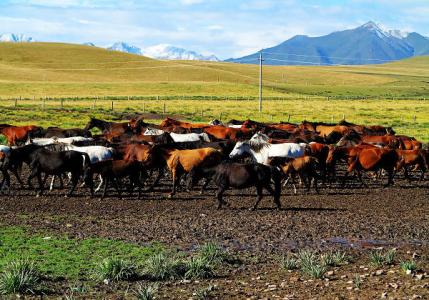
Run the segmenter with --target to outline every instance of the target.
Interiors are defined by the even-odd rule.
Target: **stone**
[[[424,278],[424,274],[420,274],[416,275],[416,280],[422,280]]]
[[[398,289],[399,285],[398,287],[398,284],[394,283],[389,283],[388,286],[392,287],[394,289]]]
[[[326,271],[326,276],[333,276],[334,275],[334,271],[332,270],[327,272]]]
[[[343,279],[347,278],[347,275],[343,275],[339,278]]]
[[[349,290],[352,290],[354,288],[350,286],[345,289]]]
[[[384,274],[384,270],[377,270],[375,273],[376,276],[379,276]]]
[[[387,292],[383,292],[381,295],[382,300],[383,299],[386,299],[387,297]]]
[[[407,275],[411,275],[412,274],[412,270],[407,269],[406,272]]]

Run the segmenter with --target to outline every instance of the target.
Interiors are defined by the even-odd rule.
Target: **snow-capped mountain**
[[[194,51],[190,51],[182,48],[177,47],[167,44],[161,44],[153,46],[142,49],[142,55],[157,59],[174,60],[195,60],[216,61],[220,60],[214,55],[205,56]]]
[[[81,45],[96,47],[95,46],[95,44],[91,42],[86,42]]]
[[[136,46],[128,44],[124,42],[117,42],[106,49],[112,50],[146,56],[152,58],[156,59],[171,60],[195,60],[216,61],[220,61],[215,55],[205,56],[194,51],[190,51],[182,48],[177,47],[167,44],[161,44],[144,48],[140,48]]]
[[[261,50],[264,56],[265,64],[276,65],[322,65],[349,64],[353,65],[358,64],[373,64],[402,59],[418,55],[429,55],[429,38],[423,36],[414,32],[409,33],[398,30],[389,30],[380,25],[370,21],[356,28],[342,31],[334,32],[325,36],[313,37],[302,35],[298,35],[276,46]],[[259,52],[240,58],[226,60],[231,62],[246,63],[259,63]]]
[[[23,34],[6,33],[0,35],[0,42],[36,42],[34,41],[36,40],[31,37],[27,37],[27,36]]]
[[[138,47],[131,45],[128,44],[124,42],[116,42],[111,46],[106,49],[111,50],[117,51],[134,54],[141,55],[141,49]]]

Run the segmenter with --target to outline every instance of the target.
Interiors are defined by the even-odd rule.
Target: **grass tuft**
[[[294,270],[298,268],[298,261],[295,257],[290,255],[285,255],[287,256],[283,256],[280,261],[280,267],[285,270]]]
[[[409,271],[413,272],[417,270],[417,265],[415,261],[414,260],[410,260],[408,261],[402,261],[400,264],[401,269],[405,272]]]
[[[384,262],[384,256],[380,250],[374,250],[376,251],[371,251],[369,255],[371,265],[372,265],[375,267],[379,267],[383,266]]]
[[[183,263],[178,259],[164,253],[159,253],[152,256],[146,261],[145,266],[145,275],[149,277],[154,280],[161,280],[174,279],[182,276],[185,270]]]
[[[0,275],[0,294],[6,294],[29,293],[34,294],[35,289],[40,279],[39,273],[35,266],[34,262],[27,260],[16,260],[8,263]]]
[[[354,279],[353,280],[354,287],[357,289],[360,289],[362,284],[362,278],[357,274],[356,274]]]
[[[156,299],[156,295],[158,291],[159,287],[158,284],[149,284],[145,285],[139,284],[136,290],[134,290],[134,295],[136,296],[137,300],[151,300]]]
[[[211,264],[215,266],[229,259],[229,257],[228,253],[224,250],[216,243],[212,242],[208,242],[202,246],[201,247],[198,252],[198,257],[199,257],[205,260]]]
[[[199,289],[194,292],[193,294],[193,298],[197,300],[204,300],[209,299],[213,297],[213,292],[215,291],[216,287],[212,285],[207,286],[209,287]]]
[[[114,281],[129,280],[137,277],[136,267],[132,264],[121,259],[116,258],[114,257],[104,259],[96,268],[95,271],[95,277],[102,281]]]
[[[212,278],[214,275],[213,264],[212,266],[211,262],[201,257],[193,257],[188,261],[187,266],[187,270],[185,274],[185,278],[190,279],[201,279]]]

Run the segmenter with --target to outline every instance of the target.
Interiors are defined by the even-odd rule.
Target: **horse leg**
[[[356,171],[359,181],[362,183],[360,184],[366,188],[369,188],[367,184],[363,181],[362,175],[360,170],[356,170]]]
[[[108,177],[104,178],[104,188],[101,198],[102,201],[106,195],[108,183],[110,179],[111,178]]]
[[[160,168],[158,168],[158,172],[157,176],[152,184],[146,191],[149,192],[153,191],[155,186],[158,185],[158,184],[160,180],[164,174],[164,168],[162,167]]]
[[[100,182],[95,191],[96,192],[98,192],[101,188],[103,184],[103,177],[100,175],[102,174],[99,175],[100,181]]]
[[[223,186],[219,186],[216,195],[218,201],[218,205],[217,209],[221,209],[223,204],[225,204],[225,203],[223,199],[223,193],[225,192],[226,188]]]
[[[278,195],[278,191],[277,191],[273,190],[269,183],[264,186],[267,191],[273,196],[273,200],[279,210],[281,208],[280,197]],[[277,190],[277,188],[275,189]]]
[[[394,170],[392,168],[388,168],[390,169],[386,170],[388,174],[388,183],[383,187],[387,187],[391,185],[394,185],[393,176],[394,178]]]
[[[261,184],[256,186],[257,190],[257,200],[254,205],[251,209],[252,211],[256,210],[259,203],[262,199],[263,197],[263,193]]]
[[[65,197],[71,197],[73,193],[73,192],[78,184],[79,180],[79,175],[76,173],[72,173],[72,178],[71,180],[72,184],[70,189],[68,193],[68,194],[65,195]]]
[[[119,199],[123,199],[122,198],[121,192],[120,185],[118,182],[118,178],[113,178],[113,180],[112,180],[114,184],[114,186],[118,194]]]
[[[176,191],[176,187],[180,179],[181,172],[180,172],[177,168],[177,167],[172,169],[172,190],[169,196],[169,198],[173,197],[175,195]]]
[[[207,177],[209,178],[205,178],[205,180],[204,185],[203,183],[200,193],[202,196],[203,194],[211,180],[211,177]]]
[[[36,195],[37,197],[42,195],[44,190],[44,187],[41,175],[41,172],[38,172],[37,175],[38,184],[39,184],[40,193]]]
[[[51,181],[49,191],[52,191],[53,189],[55,179],[55,175],[53,175]],[[45,184],[48,175],[46,174],[45,175],[44,182]]]
[[[37,166],[36,168],[33,169],[30,174],[28,178],[27,179],[27,183],[31,189],[34,189],[33,184],[32,186],[31,180],[38,175],[39,171]]]
[[[317,184],[318,178],[318,174],[315,172],[314,171],[311,177],[313,177],[314,183],[314,187],[316,191],[317,194],[319,194],[318,183]]]

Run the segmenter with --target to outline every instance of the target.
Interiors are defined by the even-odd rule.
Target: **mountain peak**
[[[117,42],[116,42],[111,46],[106,49],[110,50],[124,52],[128,53],[141,55],[141,50],[140,48],[126,43],[121,41]]]
[[[0,35],[0,42],[36,42],[34,41],[36,40],[31,37],[27,37],[26,35],[22,34],[9,33],[5,33]]]
[[[370,21],[366,23],[359,27],[371,30],[377,30],[382,31],[382,30],[379,25],[378,25],[374,22],[372,21]]]

